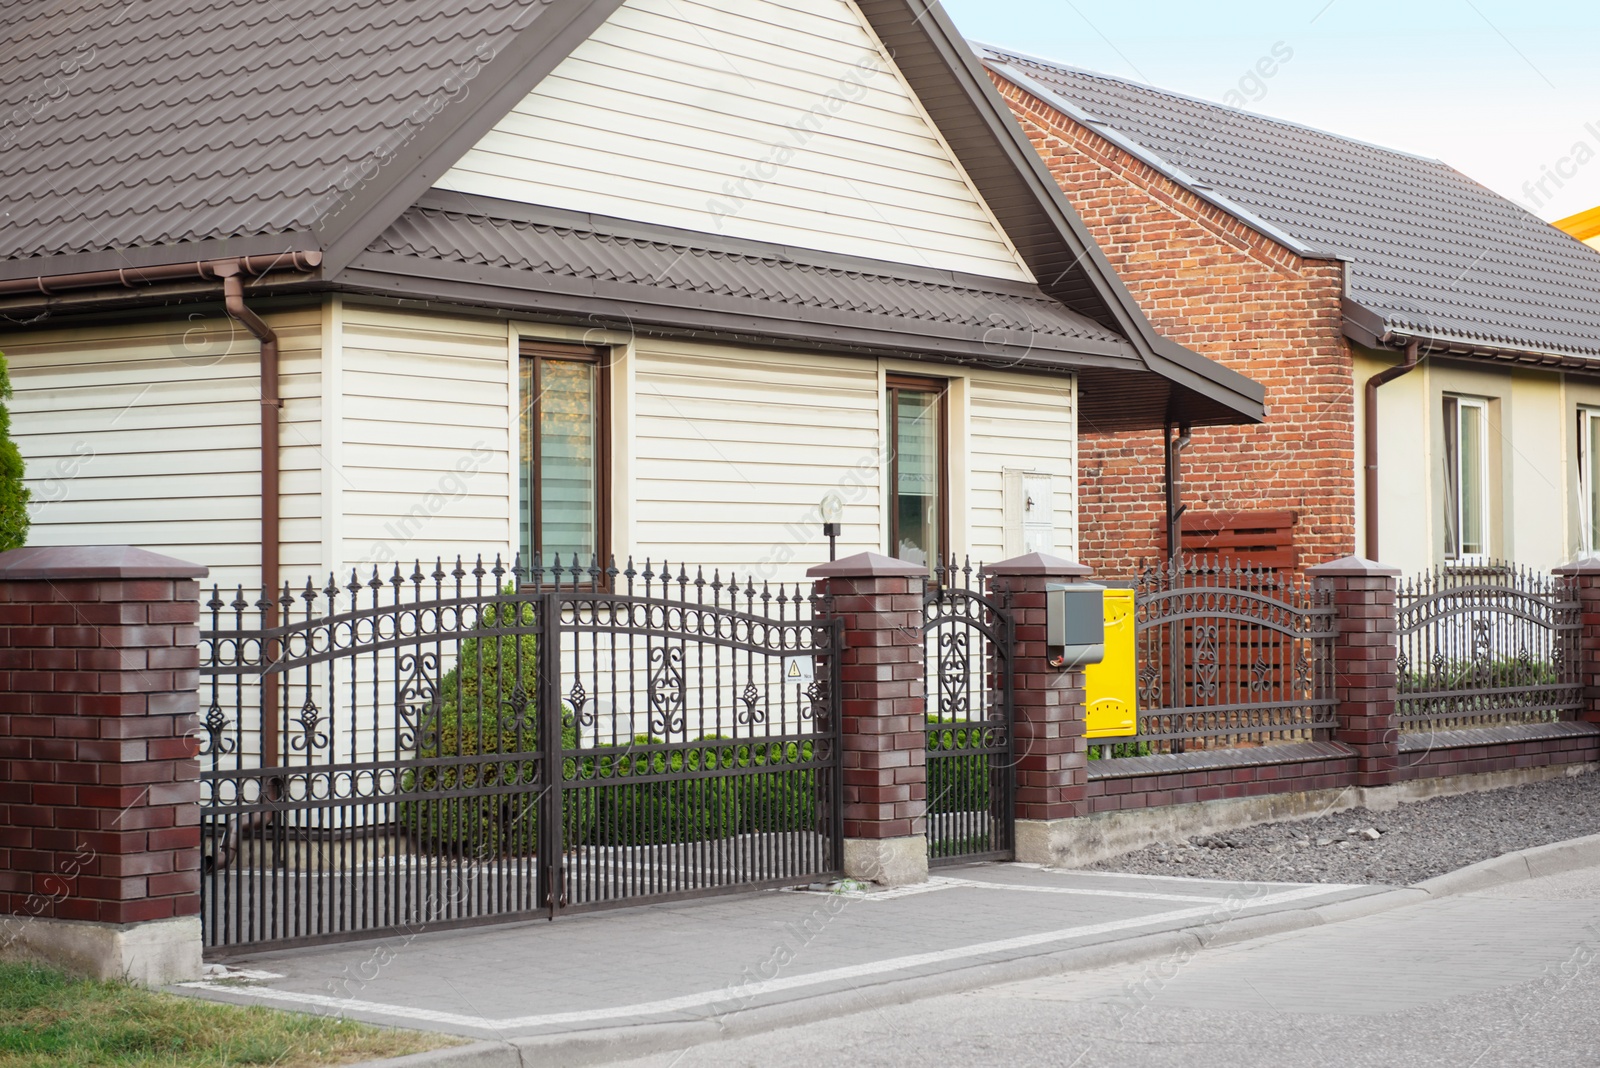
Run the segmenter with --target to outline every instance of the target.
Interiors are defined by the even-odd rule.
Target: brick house
[[[1276,567],[1301,567],[1356,552],[1411,570],[1457,560],[1496,557],[1548,568],[1597,545],[1596,460],[1588,420],[1600,397],[1600,256],[1442,163],[980,44],[979,55],[1056,180],[1149,318],[1164,334],[1266,385],[1270,403],[1263,425],[1196,429],[1179,462],[1183,536],[1187,548],[1218,547]],[[1104,575],[1128,575],[1164,556],[1169,522],[1160,436],[1097,432],[1086,420],[1081,439],[1081,559]],[[1383,389],[1375,452],[1380,529],[1367,530],[1363,387],[1381,373],[1404,369],[1412,341],[1418,369]]]

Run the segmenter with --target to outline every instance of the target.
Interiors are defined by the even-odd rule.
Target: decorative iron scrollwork
[[[666,737],[684,730],[684,701],[683,650],[676,647],[664,648],[658,647],[650,650],[649,659],[651,666],[647,687],[651,732]]]
[[[1213,625],[1194,626],[1195,644],[1194,662],[1195,666],[1194,692],[1197,698],[1208,698],[1216,696],[1218,692],[1218,653],[1217,638],[1218,628]]]
[[[765,710],[758,708],[762,698],[762,692],[751,679],[741,693],[739,698],[745,706],[745,710],[739,713],[739,722],[746,725],[765,721]]]
[[[595,718],[593,712],[585,712],[589,695],[581,680],[575,680],[567,696],[573,712],[574,719],[576,724],[586,726],[593,725]]]
[[[327,732],[317,730],[321,719],[321,712],[308,694],[296,719],[302,728],[299,736],[291,739],[291,747],[298,751],[309,752],[327,747],[329,743]]]
[[[970,676],[969,645],[968,635],[964,629],[949,627],[941,632],[938,639],[939,715],[946,719],[964,720],[969,718],[970,700],[968,693]]]
[[[1273,666],[1263,657],[1258,656],[1257,660],[1250,666],[1251,676],[1248,686],[1250,693],[1259,693],[1269,688],[1269,675]]]
[[[219,756],[233,753],[237,742],[233,739],[224,737],[224,732],[230,721],[219,706],[214,702],[206,712],[202,721],[202,726],[206,733],[207,739],[206,743],[200,750],[199,756]]]
[[[401,654],[397,660],[397,670],[406,676],[396,695],[396,711],[400,726],[397,737],[398,745],[403,752],[415,748],[417,727],[426,719],[431,722],[437,694],[434,682],[439,670],[439,660],[435,653]],[[430,728],[430,737],[424,740],[425,746],[432,743]]]
[[[1315,697],[1313,669],[1311,661],[1306,655],[1304,649],[1299,649],[1296,653],[1294,664],[1293,687],[1294,695],[1298,698],[1310,699]]]

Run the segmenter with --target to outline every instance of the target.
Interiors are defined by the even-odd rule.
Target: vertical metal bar
[[[561,594],[558,589],[539,598],[538,620],[539,676],[541,685],[539,697],[540,728],[538,741],[542,774],[537,839],[543,899],[541,903],[553,920],[562,907],[564,876],[561,868],[562,846],[560,830],[563,783],[561,725]]]

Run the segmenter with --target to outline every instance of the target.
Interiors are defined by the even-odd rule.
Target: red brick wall
[[[1495,772],[1540,767],[1590,763],[1600,760],[1600,736],[1590,735],[1486,745],[1427,749],[1419,751],[1402,751],[1398,757],[1397,780],[1409,780]]]
[[[1341,334],[1342,266],[1336,261],[1304,260],[1189,193],[1091,131],[997,77],[998,85],[1056,180],[1158,332],[1265,385],[1269,419],[1259,427],[1197,428],[1184,460],[1185,500],[1193,511],[1291,510],[1298,515],[1294,541],[1303,567],[1355,552],[1354,397],[1349,349]],[[1086,418],[1080,432],[1080,559],[1104,579],[1124,578],[1163,556],[1163,468],[1159,432],[1097,436]]]
[[[1255,796],[1343,788],[1355,782],[1356,759],[1352,757],[1317,759],[1282,764],[1172,772],[1120,777],[1106,777],[1125,759],[1091,763],[1085,801],[1090,813],[1149,808]]]
[[[190,578],[120,577],[12,579],[0,564],[0,916],[53,918],[121,924],[196,915],[199,910],[200,839],[198,770],[193,730],[198,676],[198,584]],[[4,556],[38,555],[44,562],[115,550],[17,550]]]

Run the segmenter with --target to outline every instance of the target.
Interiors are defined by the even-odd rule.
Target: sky
[[[966,36],[1094,71],[1126,78],[1417,154],[1437,158],[1550,221],[1600,205],[1600,3],[1469,0],[1245,0],[1206,3],[1138,0],[944,0],[947,12]]]

